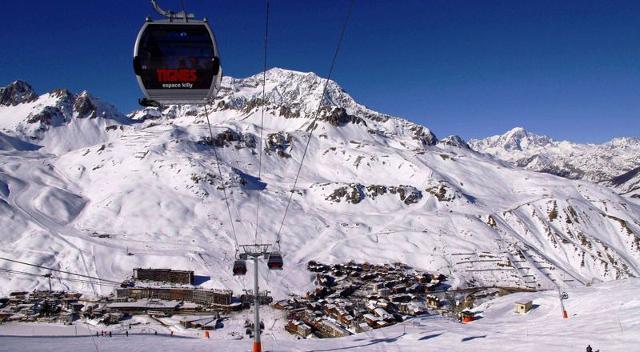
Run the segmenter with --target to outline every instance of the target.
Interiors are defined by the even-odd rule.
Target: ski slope
[[[446,273],[453,287],[464,287],[470,283],[541,289],[576,286],[640,276],[640,206],[608,188],[585,181],[576,181],[520,169],[476,152],[452,138],[439,140],[429,129],[409,121],[372,111],[356,102],[333,81],[325,101],[319,101],[323,80],[314,74],[274,69],[267,71],[267,103],[260,100],[259,75],[243,79],[225,78],[218,101],[210,108],[216,150],[221,157],[218,165],[208,138],[204,109],[195,106],[169,107],[162,111],[147,108],[126,116],[87,93],[51,92],[15,105],[0,107],[0,127],[6,135],[37,147],[0,150],[0,227],[7,229],[0,239],[1,256],[117,281],[127,278],[134,267],[167,267],[192,270],[207,278],[202,287],[227,288],[240,292],[248,283],[230,274],[236,243],[274,242],[310,129],[315,131],[281,236],[285,263],[284,272],[260,271],[260,284],[280,299],[291,293],[303,294],[313,285],[304,264],[311,259],[326,262],[403,262],[416,268]],[[2,275],[0,293],[46,287],[46,279]],[[53,288],[78,290],[91,295],[110,293],[110,287],[57,280]],[[233,219],[228,218],[221,188],[227,188]],[[263,154],[262,179],[257,179],[260,150]],[[323,104],[317,123],[312,122],[317,105]],[[264,130],[260,131],[261,109],[265,103]],[[16,264],[2,263],[3,268],[25,270]],[[261,199],[260,217],[256,217],[258,193]]]
[[[467,325],[436,316],[427,316],[407,321],[397,325],[343,338],[298,340],[281,329],[271,329],[271,324],[267,324],[263,338],[263,348],[268,351],[410,351],[443,350],[479,352],[488,351],[583,351],[588,344],[601,351],[634,351],[640,342],[640,301],[637,297],[640,287],[639,279],[628,279],[568,290],[569,298],[566,303],[570,319],[562,319],[556,292],[552,291],[513,294],[496,299],[474,309],[481,318]],[[212,332],[210,339],[185,333],[176,328],[169,329],[156,325],[134,326],[129,337],[121,336],[122,329],[118,326],[111,327],[115,337],[95,337],[95,331],[106,328],[81,326],[77,328],[79,337],[64,335],[75,335],[76,329],[70,326],[20,324],[0,325],[0,351],[24,351],[45,352],[62,350],[91,351],[147,351],[153,349],[201,351],[219,350],[230,351],[247,351],[252,343],[245,338],[237,341],[230,333],[237,330],[242,337],[243,328],[239,324],[236,329],[231,322],[225,322],[225,328]],[[513,312],[514,302],[532,299],[536,307],[524,316]],[[57,337],[29,337],[33,335],[53,335]],[[171,330],[175,331],[173,337],[168,335]],[[157,330],[159,335],[152,335]]]

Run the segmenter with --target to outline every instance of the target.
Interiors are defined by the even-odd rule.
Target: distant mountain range
[[[537,135],[518,126],[502,135],[494,136],[479,140],[472,140],[468,143],[475,150],[492,155],[497,158],[510,162],[517,166],[530,170],[548,173],[572,179],[580,179],[602,184],[614,188],[617,192],[634,197],[640,197],[640,138],[627,137],[617,138],[603,144],[580,144],[567,141],[556,141],[546,136]]]

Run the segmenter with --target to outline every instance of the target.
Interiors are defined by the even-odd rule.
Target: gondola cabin
[[[170,19],[154,21],[148,19],[139,32],[135,43],[133,65],[139,85],[145,96],[140,102],[146,101],[150,105],[177,104],[202,104],[215,97],[220,86],[222,73],[218,49],[214,35],[206,20],[200,21],[196,20],[180,21]]]
[[[270,254],[268,258],[267,265],[270,270],[282,270],[283,268],[283,259],[280,253],[275,252]]]
[[[243,260],[236,260],[234,261],[233,270],[233,275],[236,276],[243,276],[245,275],[247,271],[246,262]]]

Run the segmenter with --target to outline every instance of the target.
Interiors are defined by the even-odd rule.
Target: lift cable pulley
[[[161,8],[158,4],[156,0],[151,0],[153,8],[155,9],[157,13],[169,19],[169,20],[178,19],[182,19],[186,21],[195,18],[194,14],[187,14],[184,10],[178,13],[176,13],[172,11],[168,11]]]

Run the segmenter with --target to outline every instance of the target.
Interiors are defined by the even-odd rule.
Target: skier
[[[109,331],[109,337],[112,337],[112,333],[113,332]]]
[[[129,335],[128,330],[126,330],[125,333],[125,334],[128,338]]]

